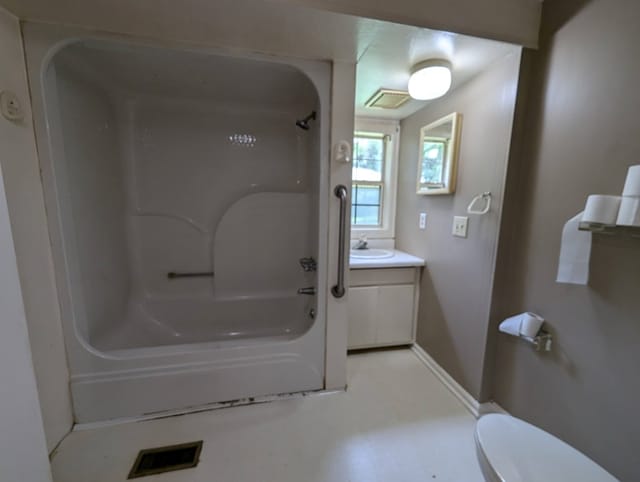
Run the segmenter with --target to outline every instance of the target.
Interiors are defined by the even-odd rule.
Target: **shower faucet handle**
[[[299,262],[304,272],[313,272],[317,270],[317,264],[316,260],[312,257],[302,257],[304,258],[300,258]]]

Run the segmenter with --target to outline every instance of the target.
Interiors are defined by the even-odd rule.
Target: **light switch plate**
[[[453,236],[467,238],[468,228],[468,217],[460,216],[454,216],[452,231]]]
[[[419,229],[420,229],[424,230],[426,227],[426,218],[427,216],[425,212],[421,212],[419,216]]]

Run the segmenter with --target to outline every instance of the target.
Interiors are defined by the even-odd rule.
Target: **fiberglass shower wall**
[[[272,64],[222,56],[208,57],[162,50],[106,47],[98,43],[84,42],[67,46],[55,56],[46,73],[48,87],[55,86],[55,95],[49,95],[49,111],[58,113],[52,125],[65,153],[53,164],[71,299],[77,331],[92,347],[105,351],[139,347],[228,340],[240,338],[301,335],[310,327],[315,298],[296,295],[297,288],[315,285],[315,274],[302,272],[298,259],[318,255],[318,134],[297,128],[294,121],[319,108],[315,88],[301,71],[283,64]],[[214,273],[214,277],[168,278],[169,273]]]

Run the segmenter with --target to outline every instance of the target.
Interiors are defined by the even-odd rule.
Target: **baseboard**
[[[180,409],[168,410],[150,414],[130,417],[121,417],[102,421],[75,423],[71,431],[73,432],[91,430],[120,425],[193,414],[197,413],[210,411],[239,406],[250,405],[275,402],[275,401],[335,394],[344,392],[344,390],[326,390],[322,390],[298,392],[276,395],[272,395],[256,397],[249,399],[243,399],[231,402],[224,402],[214,403]]]
[[[414,344],[411,349],[419,360],[423,362],[441,382],[462,404],[474,417],[478,418],[483,415],[490,413],[507,413],[502,407],[493,401],[482,403],[478,401],[470,394],[437,363],[423,348],[416,344]]]
[[[479,416],[491,413],[505,414],[509,415],[509,413],[495,401],[490,401],[488,402],[480,403],[479,410]]]

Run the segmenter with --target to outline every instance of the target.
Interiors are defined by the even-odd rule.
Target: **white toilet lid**
[[[530,424],[508,415],[498,414],[489,414],[480,418],[476,425],[476,442],[481,453],[498,480],[505,482],[549,482],[558,481],[603,482],[617,482],[615,478],[590,459],[569,445],[548,433]]]

